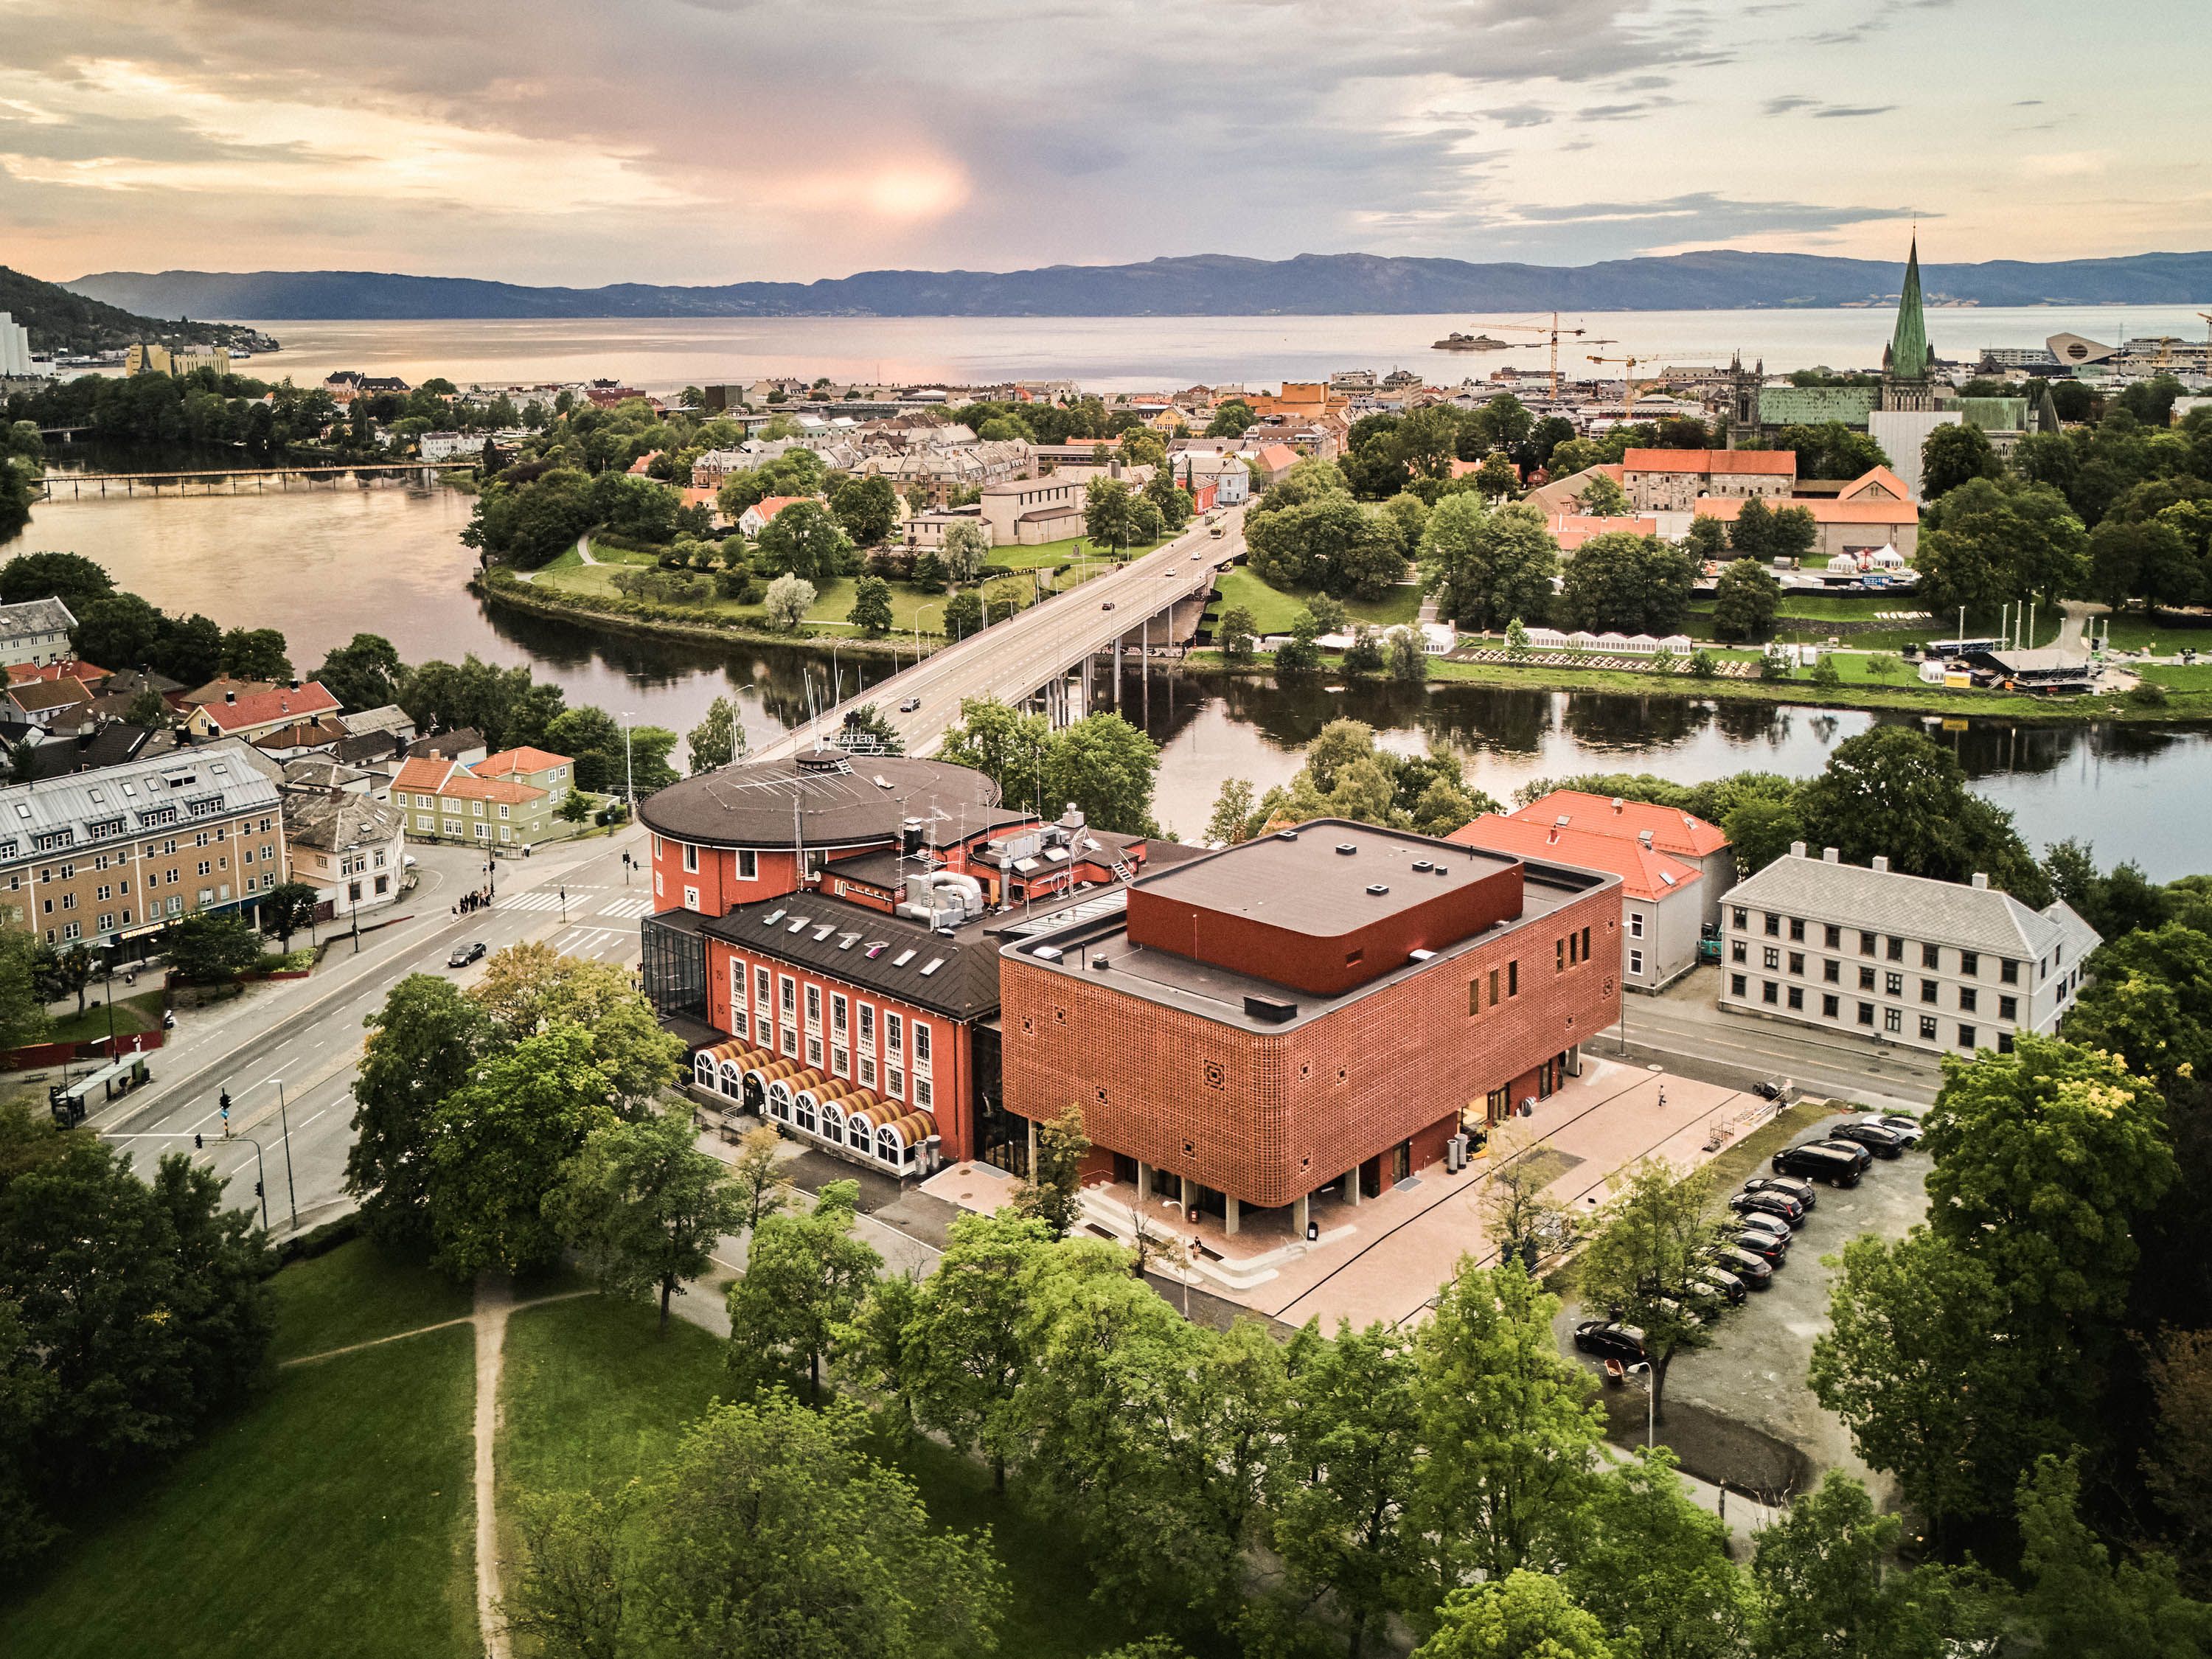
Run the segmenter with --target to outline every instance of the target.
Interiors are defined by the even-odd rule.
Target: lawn
[[[157,990],[116,1000],[113,1005],[113,1030],[118,1036],[155,1030],[161,1023],[162,993]],[[88,999],[85,1012],[55,1018],[46,1041],[56,1042],[87,1042],[108,1036],[110,1029],[107,1010],[96,1000]]]
[[[474,1603],[472,1468],[473,1337],[466,1326],[277,1372],[271,1385],[159,1476],[132,1490],[100,1494],[98,1516],[59,1547],[55,1561],[0,1613],[0,1651],[58,1659],[159,1656],[163,1659],[228,1659],[242,1653],[345,1654],[351,1659],[464,1659],[481,1653]],[[278,1275],[281,1347],[319,1347],[331,1334],[374,1331],[437,1305],[419,1287],[379,1287],[345,1249]],[[340,1308],[349,1287],[364,1292],[358,1315]]]
[[[1213,612],[1216,617],[1229,609],[1242,606],[1250,611],[1261,635],[1287,633],[1314,595],[1313,591],[1285,591],[1267,584],[1244,565],[1238,565],[1222,575],[1218,582],[1218,603]],[[1348,599],[1345,603],[1347,614],[1353,620],[1382,628],[1415,621],[1419,612],[1421,590],[1416,586],[1395,586],[1382,600]]]
[[[279,1314],[272,1357],[276,1361],[329,1350],[467,1316],[472,1306],[472,1291],[412,1258],[363,1238],[286,1268],[273,1282]]]
[[[2191,665],[2147,665],[2141,672],[2141,678],[2172,690],[2196,691],[2212,691],[2212,663],[2201,662]]]
[[[1081,561],[1110,562],[1110,550],[1084,538],[1073,538],[1030,546],[1012,545],[994,546],[987,556],[987,562],[1014,569],[1049,568]],[[1122,548],[1121,557],[1125,561],[1138,557],[1164,544],[1164,541]]]
[[[665,1340],[656,1337],[651,1308],[591,1297],[517,1312],[507,1334],[500,1468],[501,1516],[510,1525],[515,1500],[526,1492],[611,1486],[650,1468],[672,1446],[683,1426],[729,1390],[721,1342],[695,1326],[674,1321]],[[991,1492],[988,1471],[938,1446],[926,1443],[884,1454],[915,1481],[935,1521],[952,1528],[988,1527],[1006,1574],[1007,1595],[999,1651],[1026,1659],[1080,1659],[1141,1634],[1091,1598],[1092,1584],[1076,1541],[1060,1528],[1041,1526]]]

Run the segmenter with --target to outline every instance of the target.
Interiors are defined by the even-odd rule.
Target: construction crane
[[[1635,370],[1639,364],[1650,364],[1658,361],[1653,358],[1632,356],[1606,356],[1590,354],[1587,360],[1595,363],[1623,365],[1626,369],[1622,416],[1625,422],[1632,420],[1632,409],[1638,395]],[[1699,349],[1669,354],[1674,356],[1717,356],[1723,355],[1717,351]],[[1664,382],[1663,375],[1646,378],[1642,383],[1645,390]]]
[[[1586,329],[1579,327],[1563,329],[1559,323],[1559,313],[1553,312],[1548,327],[1540,325],[1494,324],[1491,325],[1505,331],[1532,333],[1547,339],[1549,347],[1549,395],[1556,398],[1559,390],[1559,343],[1562,337],[1581,337],[1587,334]],[[1618,343],[1616,340],[1602,337],[1593,337],[1584,340],[1586,344]]]

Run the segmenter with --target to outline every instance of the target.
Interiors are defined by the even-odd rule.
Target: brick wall
[[[1437,1126],[1598,1030],[1619,1017],[1620,890],[1612,883],[1467,955],[1435,962],[1404,980],[1286,1030],[1250,1031],[1115,989],[1111,974],[1097,979],[1036,965],[1017,955],[1001,958],[1005,1097],[1010,1111],[1042,1120],[1079,1103],[1093,1141],[1257,1206],[1282,1206],[1413,1136],[1441,1146]],[[1520,994],[1469,1017],[1468,985],[1518,960]],[[1591,959],[1555,974],[1553,940],[1587,926],[1591,932]]]

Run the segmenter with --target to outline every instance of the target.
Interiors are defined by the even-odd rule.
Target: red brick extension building
[[[1289,1206],[1301,1231],[1308,1196],[1332,1186],[1350,1203],[1437,1159],[1463,1122],[1494,1121],[1579,1066],[1579,1044],[1619,1017],[1619,878],[1523,860],[1372,826],[1322,820],[1168,867],[1128,889],[1126,914],[1071,919],[1006,945],[1000,967],[1005,1100],[1009,1112],[1036,1121],[1079,1104],[1099,1162],[1148,1195],[1164,1177],[1179,1181],[1184,1206],[1217,1210],[1234,1231],[1243,1206]]]

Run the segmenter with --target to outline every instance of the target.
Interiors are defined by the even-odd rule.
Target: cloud
[[[1899,106],[1894,104],[1855,106],[1828,103],[1802,95],[1788,94],[1769,98],[1761,106],[1763,113],[1770,118],[1807,112],[1814,118],[1856,118],[1887,113]]]

